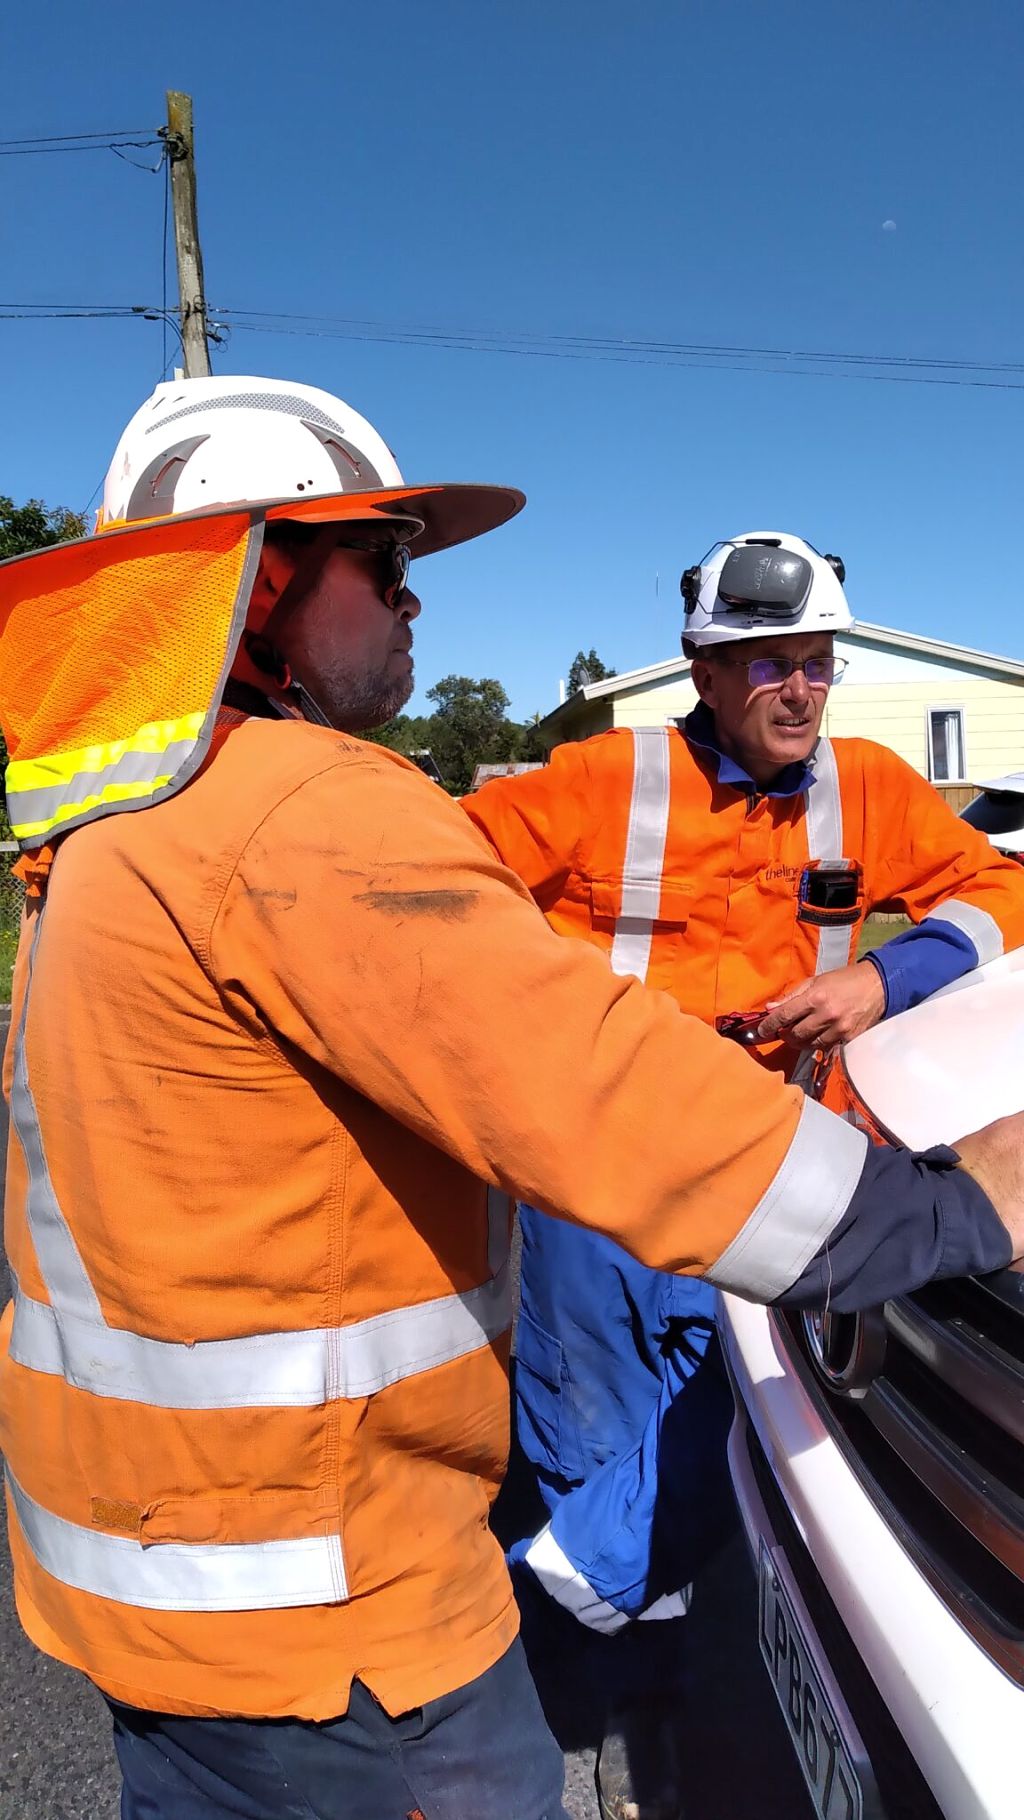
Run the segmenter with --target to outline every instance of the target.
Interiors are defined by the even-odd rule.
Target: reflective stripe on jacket
[[[843,1216],[861,1175],[867,1140],[628,979],[616,978],[585,945],[560,942],[454,804],[396,756],[324,729],[224,715],[206,764],[186,788],[142,813],[111,816],[77,829],[59,846],[42,911],[31,907],[18,959],[5,1082],[12,1109],[5,1236],[17,1293],[1,1329],[0,1424],[20,1616],[33,1639],[123,1701],[164,1711],[323,1718],[342,1712],[355,1674],[395,1713],[462,1686],[504,1652],[517,1624],[506,1572],[486,1522],[507,1446],[507,1221],[495,1198],[511,1191],[570,1221],[587,1220],[658,1269],[709,1273],[750,1294],[772,1294],[796,1278]]]

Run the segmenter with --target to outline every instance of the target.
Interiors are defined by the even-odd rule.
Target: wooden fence
[[[976,786],[969,784],[945,783],[934,783],[933,787],[944,799],[955,813],[959,814],[964,807],[973,800],[978,793]]]

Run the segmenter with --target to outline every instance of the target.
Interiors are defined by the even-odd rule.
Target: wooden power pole
[[[186,378],[210,376],[211,370],[208,347],[202,259],[198,228],[191,96],[175,91],[167,91],[167,126],[163,133],[170,162],[170,178],[179,290],[180,321]]]

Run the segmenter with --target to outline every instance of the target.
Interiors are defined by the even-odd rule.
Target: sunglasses
[[[411,558],[407,545],[392,540],[384,541],[359,540],[345,538],[339,540],[339,547],[373,555],[379,559],[379,588],[382,601],[392,611],[396,610],[408,585]]]
[[[804,661],[775,657],[760,658],[749,661],[720,657],[716,660],[731,667],[746,669],[750,688],[779,687],[800,669],[803,673],[810,688],[826,688],[839,681],[847,667],[847,660],[829,655],[809,658]]]

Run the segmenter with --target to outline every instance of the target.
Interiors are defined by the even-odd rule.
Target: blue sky
[[[504,0],[390,0],[388,6],[225,4],[198,15],[111,2],[99,14],[64,0],[7,19],[3,137],[160,125],[167,86],[194,94],[207,295],[211,305],[544,337],[577,335],[1000,362],[1021,361],[1024,245],[1019,229],[1024,13],[1010,0],[716,0]],[[620,670],[663,659],[678,649],[680,570],[718,537],[753,528],[791,528],[845,557],[852,606],[864,619],[1023,656],[1019,536],[1024,373],[979,375],[1019,389],[775,373],[491,353],[235,330],[215,370],[303,378],[341,394],[379,426],[410,479],[492,479],[522,486],[530,503],[512,527],[419,568],[424,610],[417,632],[419,690],[450,670],[501,678],[519,715],[550,709],[576,648],[591,645]],[[82,508],[94,490],[125,421],[161,374],[162,328],[143,322],[4,323],[4,492]],[[100,153],[0,159],[6,303],[151,303],[160,299],[163,180]]]

